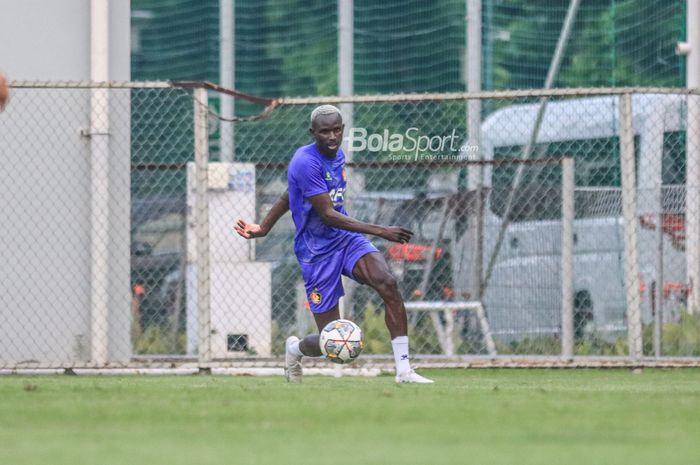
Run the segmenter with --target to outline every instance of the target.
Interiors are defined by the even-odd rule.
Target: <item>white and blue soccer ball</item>
[[[358,358],[364,347],[362,332],[359,326],[350,320],[338,319],[327,324],[322,330],[320,334],[320,347],[322,352],[331,362],[340,364],[349,363]]]

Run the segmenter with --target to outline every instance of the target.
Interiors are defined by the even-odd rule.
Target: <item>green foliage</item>
[[[414,320],[414,325],[409,324],[409,335],[413,353],[419,352],[423,354],[441,354],[442,351],[435,328],[429,314],[424,312],[415,315],[418,317]]]
[[[663,323],[661,332],[662,350],[662,354],[666,356],[700,356],[700,315],[696,314],[690,314],[682,309],[679,321]],[[644,352],[648,355],[654,354],[653,346],[654,324],[646,325],[643,330]]]
[[[514,341],[507,344],[496,341],[497,351],[500,354],[529,355],[557,355],[561,354],[561,341],[559,337],[553,336],[542,336],[538,337],[528,337],[518,341]],[[602,356],[624,356],[628,354],[628,346],[626,336],[613,339],[609,341],[597,335],[592,335],[576,339],[574,347],[574,355],[581,356],[595,355]]]
[[[391,339],[384,320],[384,313],[383,309],[377,309],[371,302],[366,307],[362,321],[358,317],[358,322],[362,328],[365,345],[364,353],[371,354],[380,354],[384,355],[392,353]],[[440,354],[441,350],[436,333],[427,314],[422,314],[416,319],[414,324],[409,323],[409,335],[412,353],[431,354]]]
[[[663,356],[700,356],[700,314],[690,314],[681,309],[680,321],[663,323],[661,336]],[[629,352],[628,337],[626,333],[615,338],[609,339],[596,334],[592,334],[575,340],[575,355],[582,356],[596,355],[601,356],[627,356]],[[561,343],[558,337],[539,337],[537,338],[528,338],[507,344],[497,342],[497,350],[499,354],[556,355],[561,353]],[[650,324],[643,327],[643,350],[645,355],[653,355],[654,324]]]
[[[624,356],[628,355],[628,343],[626,335],[615,339],[611,341],[606,340],[596,334],[591,336],[588,336],[576,341],[574,350],[575,355],[584,356],[590,355],[607,356]]]
[[[514,341],[507,344],[496,341],[497,354],[530,355],[555,355],[561,353],[561,343],[559,339],[555,337],[549,337],[544,336],[540,337],[527,337],[519,341]]]
[[[360,325],[362,329],[365,344],[364,353],[371,354],[391,354],[392,350],[390,337],[384,321],[384,313],[375,308],[373,304],[369,303],[364,313],[364,318]]]
[[[136,354],[185,354],[187,343],[185,331],[179,331],[174,334],[164,327],[160,325],[150,325],[140,334],[136,335],[133,342],[134,350]]]

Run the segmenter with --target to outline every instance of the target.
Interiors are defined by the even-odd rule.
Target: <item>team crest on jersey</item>
[[[332,181],[332,176],[330,172],[328,171],[326,171],[325,176],[325,180],[328,181]]]
[[[342,177],[343,181],[346,181],[347,179],[346,169],[344,168],[343,167],[342,173]]]
[[[322,295],[319,293],[317,288],[314,288],[314,289],[309,295],[312,304],[319,305],[322,301]]]

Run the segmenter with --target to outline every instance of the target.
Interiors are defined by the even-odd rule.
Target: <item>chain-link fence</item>
[[[294,250],[294,224],[287,213],[264,239],[244,240],[231,229],[236,218],[259,223],[286,188],[286,166],[297,147],[313,142],[308,130],[311,110],[321,103],[339,104],[344,114],[347,162],[346,208],[353,217],[369,223],[406,226],[416,234],[409,245],[371,238],[393,271],[406,302],[412,353],[418,362],[462,367],[478,363],[698,363],[700,359],[700,323],[693,285],[700,271],[700,201],[696,182],[700,176],[700,122],[692,93],[675,89],[590,89],[264,100],[260,118],[223,122],[206,102],[220,97],[198,85],[163,83],[94,84],[14,82],[11,105],[1,117],[0,148],[4,165],[1,191],[6,213],[1,229],[0,368],[154,365],[162,362],[236,366],[281,366],[285,337],[316,331]],[[365,348],[360,364],[382,363],[392,352],[381,299],[374,290],[347,279],[340,312],[363,327]],[[488,102],[479,131],[467,132],[467,97]]]

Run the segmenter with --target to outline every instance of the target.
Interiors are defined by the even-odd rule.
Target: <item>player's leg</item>
[[[287,338],[285,348],[285,373],[288,382],[297,383],[301,382],[302,376],[302,357],[319,357],[323,355],[320,348],[319,337],[320,330],[328,323],[332,321],[340,318],[338,303],[329,310],[321,313],[313,313],[319,332],[319,333],[310,334],[301,339],[295,336],[291,336]]]
[[[432,383],[433,381],[415,373],[410,367],[407,317],[403,299],[401,295],[396,281],[383,256],[377,252],[370,252],[358,259],[353,268],[353,275],[356,280],[371,287],[377,291],[385,303],[385,322],[390,334],[396,367],[396,382],[422,383]]]
[[[300,352],[299,347],[300,339],[296,336],[289,336],[285,342],[285,363],[284,370],[287,381],[291,383],[301,383],[303,371],[301,362],[303,354]]]
[[[408,335],[407,317],[403,299],[400,293],[396,280],[391,272],[387,263],[383,256],[379,252],[365,254],[357,261],[353,269],[353,275],[358,281],[371,287],[378,293],[385,303],[385,322],[390,334],[392,340],[399,337]]]
[[[310,264],[300,263],[310,309],[316,321],[319,331],[329,322],[339,318],[338,302],[344,291],[342,286],[341,275],[343,268],[343,251],[339,250],[336,254],[318,263]],[[301,382],[302,376],[302,356],[315,357],[322,356],[319,343],[319,333],[308,335],[301,339],[295,336],[291,336],[287,339],[285,349],[285,373],[289,382]]]
[[[339,307],[340,306],[336,305],[333,308],[326,312],[320,313],[313,313],[314,318],[318,329],[318,333],[308,335],[299,341],[299,349],[303,356],[319,357],[323,355],[319,345],[320,331],[329,323],[340,318]]]

